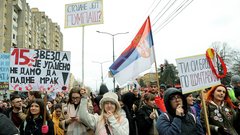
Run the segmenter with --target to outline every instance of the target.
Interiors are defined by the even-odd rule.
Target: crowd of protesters
[[[203,96],[198,92],[183,94],[180,88],[168,87],[164,84],[161,84],[159,90],[156,82],[152,82],[149,89],[140,89],[134,88],[127,92],[123,93],[119,90],[115,93],[109,91],[106,85],[101,84],[98,95],[94,95],[90,90],[82,87],[75,87],[71,89],[69,93],[62,94],[58,94],[55,99],[48,97],[45,105],[42,94],[38,91],[31,91],[23,93],[17,92],[11,93],[9,100],[0,100],[0,135],[42,135],[106,135],[185,135],[189,134],[196,135],[205,135],[207,131],[205,120],[206,116],[209,122],[210,131],[212,135],[236,135],[240,134],[240,76],[234,75],[231,80],[231,87],[227,87],[222,84],[204,90],[205,94]],[[206,100],[206,109],[208,115],[204,115],[201,102],[202,97]]]

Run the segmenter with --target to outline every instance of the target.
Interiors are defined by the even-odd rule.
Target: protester
[[[155,104],[155,95],[154,95],[151,93],[147,93],[146,95],[145,93],[142,104],[136,114],[136,118],[138,130],[138,134],[141,135],[156,135],[158,134],[156,129],[155,126],[156,121],[161,112]],[[155,119],[155,123],[154,121]]]
[[[166,113],[162,113],[157,121],[156,127],[157,127],[159,134],[160,135],[187,135],[191,134],[194,135],[204,135],[204,132],[202,128],[201,124],[192,113],[188,112],[187,103],[186,99],[182,95],[181,91],[175,88],[168,88],[164,93],[164,101],[167,111]]]
[[[194,92],[193,95],[195,99],[195,101],[193,105],[194,111],[195,109],[196,115],[194,116],[196,116],[198,120],[200,120],[201,108],[202,110],[201,101],[202,101],[201,98],[201,92]]]
[[[47,110],[49,114],[52,114],[54,110],[54,100],[53,99],[49,99],[47,103]]]
[[[240,106],[240,77],[239,75],[235,75],[231,77],[231,84],[232,88],[230,89],[228,89],[228,93],[230,97],[235,104],[236,106]]]
[[[80,110],[79,106],[81,98],[80,92],[81,88],[79,87],[76,87],[72,88],[69,94],[69,100],[67,106],[67,114],[69,115],[65,115],[65,120],[62,121],[61,124],[64,130],[65,130],[68,132],[65,134],[70,135],[77,135],[75,134],[86,135],[87,133],[87,127],[85,125],[84,126],[80,120],[79,115],[78,115]]]
[[[106,85],[105,84],[101,84],[99,91],[99,92],[98,96],[94,99],[94,101],[98,106],[99,109],[100,107],[99,103],[105,93],[109,92],[109,91]],[[97,111],[96,113],[100,114],[101,110],[100,112],[100,108],[98,113]]]
[[[160,84],[160,92],[163,96],[163,94],[166,89],[166,85],[164,84]]]
[[[17,135],[19,134],[18,130],[12,121],[8,118],[7,117],[7,116],[1,113],[0,114],[0,135]]]
[[[29,91],[28,94],[28,98],[30,101],[36,99],[37,98],[41,99],[41,93],[38,91]]]
[[[11,94],[10,98],[12,106],[12,108],[8,109],[5,114],[6,114],[9,119],[10,117],[10,119],[14,124],[17,128],[19,128],[21,123],[25,120],[26,116],[27,115],[23,113],[22,106],[22,101],[21,97],[17,94]]]
[[[30,105],[29,111],[28,111],[26,119],[21,125],[20,128],[20,135],[39,135],[43,134],[48,135],[54,135],[54,128],[53,123],[48,113],[46,113],[46,122],[48,127],[47,129],[45,124],[43,124],[44,120],[44,109],[46,109],[46,105],[45,107],[42,99],[35,99],[31,101],[29,105]]]
[[[130,92],[126,93],[121,96],[119,96],[120,98],[119,97],[119,102],[121,106],[122,110],[126,111],[125,112],[126,118],[128,119],[129,125],[129,135],[137,135],[136,123],[135,118],[136,120],[136,116],[135,112],[137,109],[137,105],[135,105],[133,104],[137,102],[141,102],[137,100],[140,100],[140,96],[137,96],[133,93],[136,93],[134,89],[133,91],[135,92]],[[135,110],[134,111],[134,106],[135,106]],[[138,104],[140,103],[136,103]]]
[[[194,98],[192,93],[186,93],[188,94],[184,94],[184,98],[186,98],[187,103],[188,111],[196,116],[196,111],[194,107],[193,108],[194,102]]]
[[[62,106],[59,102],[58,104],[54,105],[54,110],[52,114],[52,120],[54,124],[54,131],[55,135],[64,135],[64,130],[61,128],[59,126],[61,119],[60,120],[62,113]]]
[[[128,135],[129,133],[129,124],[127,118],[126,118],[120,114],[120,105],[118,101],[118,97],[115,93],[111,92],[108,92],[104,94],[102,99],[101,99],[99,104],[101,109],[101,114],[99,115],[95,113],[95,115],[91,114],[87,111],[87,105],[88,99],[87,101],[87,96],[85,95],[82,97],[80,107],[80,111],[79,115],[83,123],[88,126],[92,129],[94,130],[96,135]]]
[[[132,109],[135,113],[139,108],[140,103],[141,99],[141,96],[138,89],[134,88],[133,90],[134,96],[135,94],[134,100],[135,98],[132,108]]]
[[[135,96],[135,93],[138,93],[134,91],[138,91],[134,89],[133,91],[135,92],[129,92],[123,94],[122,97],[122,102],[125,103],[123,104],[127,106],[129,111],[131,111],[132,114],[139,106],[141,97],[139,96],[141,95],[136,94]],[[133,108],[134,105],[134,110]]]
[[[162,94],[158,88],[157,83],[156,81],[152,81],[151,83],[150,81],[150,91],[149,92],[155,95],[155,103],[161,111],[162,112],[166,112],[166,109],[164,105],[163,92]]]
[[[220,84],[213,87],[209,90],[206,96],[206,105],[208,116],[211,134],[214,135],[238,135],[238,134],[234,128],[234,122],[236,119],[236,115],[237,115],[234,109],[235,107],[232,102],[228,94],[227,89],[224,85]],[[201,121],[203,125],[205,125],[204,120],[204,113],[202,110],[201,115]]]

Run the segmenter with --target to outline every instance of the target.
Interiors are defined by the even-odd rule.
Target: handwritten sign
[[[87,25],[102,24],[103,22],[103,13],[102,0],[98,0],[96,1],[90,1],[78,3],[68,4],[65,5],[65,28],[72,27],[78,27]]]
[[[8,82],[9,78],[9,73],[10,59],[10,55],[7,53],[0,53],[0,82]]]
[[[39,91],[46,90],[52,92],[63,91],[67,91],[68,89],[68,85],[70,73],[70,52],[64,52],[44,50],[25,49],[13,48],[11,49],[10,62],[10,68],[9,89],[12,90],[24,91],[31,90]]]
[[[191,56],[189,57],[176,59],[178,72],[179,72],[179,76],[181,84],[182,91],[184,94],[187,93],[195,91],[200,90],[216,85],[220,84],[220,80],[212,73],[212,70],[211,70],[207,60],[205,54],[201,54],[203,55]]]

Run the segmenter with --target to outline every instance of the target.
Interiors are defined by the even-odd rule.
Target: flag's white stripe
[[[128,81],[132,79],[136,79],[134,78],[136,77],[142,72],[150,68],[151,66],[154,62],[153,49],[151,49],[151,56],[147,58],[139,57],[141,58],[139,58],[133,62],[128,66],[119,72],[114,76],[116,80],[119,84],[120,86],[125,84]]]

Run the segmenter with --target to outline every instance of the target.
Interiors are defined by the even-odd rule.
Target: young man
[[[23,122],[21,121],[24,121],[26,117],[26,114],[23,113],[22,108],[22,101],[21,97],[17,94],[13,94],[12,96],[11,94],[10,101],[11,99],[12,108],[8,109],[8,111],[6,113],[7,117],[12,121],[17,128],[19,128],[21,123]]]

